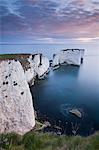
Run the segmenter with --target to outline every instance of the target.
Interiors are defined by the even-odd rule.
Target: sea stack
[[[64,50],[61,50],[58,54],[54,54],[53,57],[53,62],[52,66],[55,67],[59,66],[60,65],[65,63],[71,65],[75,65],[80,66],[80,65],[83,61],[84,53],[84,49],[68,49]]]

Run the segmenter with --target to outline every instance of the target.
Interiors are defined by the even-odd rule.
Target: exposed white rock
[[[0,133],[7,132],[17,132],[15,133],[23,134],[29,131],[34,128],[35,122],[34,109],[33,107],[32,98],[28,84],[26,80],[26,75],[25,77],[24,71],[19,61],[11,60],[2,60],[4,61],[0,61]]]
[[[54,54],[53,58],[53,62],[52,66],[56,66],[60,64],[67,63],[67,64],[80,65],[81,63],[81,59],[83,59],[84,55],[84,50],[82,49],[68,49],[64,50],[61,50],[58,54]]]
[[[30,64],[29,65],[28,69],[25,69],[25,74],[27,82],[32,85],[34,84],[34,79],[36,75],[35,69],[36,67],[36,63],[37,62],[33,61],[33,56],[31,54],[27,60]],[[37,61],[38,63],[38,60]]]
[[[41,55],[40,58],[41,56],[41,64],[38,64],[40,65],[36,68],[36,72],[38,76],[38,78],[39,78],[45,74],[45,72],[46,74],[49,68],[49,61],[47,57],[46,59],[46,57]]]
[[[53,55],[53,59],[52,66],[58,66],[60,62],[60,52],[59,54],[55,54]]]
[[[49,61],[48,58],[47,58],[41,54],[37,54],[35,55],[30,55],[30,57],[28,59],[29,64],[29,68],[26,70],[25,71],[26,78],[28,83],[31,83],[32,80],[32,84],[34,84],[34,80],[37,75],[39,79],[40,78],[48,71],[50,63],[49,65]]]

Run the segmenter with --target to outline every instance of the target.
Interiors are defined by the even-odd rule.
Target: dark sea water
[[[68,134],[72,134],[72,129],[77,130],[77,134],[84,135],[88,135],[92,133],[96,130],[99,130],[99,57],[98,52],[93,53],[93,54],[87,51],[87,55],[85,55],[83,63],[80,67],[74,66],[62,66],[57,70],[51,71],[45,79],[43,80],[36,81],[34,87],[33,85],[31,89],[34,99],[34,106],[38,113],[39,117],[49,121],[53,124],[57,124],[57,125],[62,127],[62,133]],[[76,108],[81,112],[82,116],[82,118],[80,118],[74,115],[69,113],[69,110]]]

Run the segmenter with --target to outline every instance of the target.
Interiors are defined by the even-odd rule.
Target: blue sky
[[[67,43],[91,43],[89,42],[98,43],[99,41],[99,0],[0,0],[0,32],[2,36],[1,37],[0,42],[1,44],[6,43],[11,43],[9,44],[16,43],[39,43],[37,44],[44,43],[52,44],[59,43],[57,44]]]

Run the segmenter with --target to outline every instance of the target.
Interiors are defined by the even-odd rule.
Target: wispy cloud
[[[76,40],[80,41],[81,42],[88,43],[86,42],[90,43],[88,42],[93,42],[99,40],[99,37],[91,38],[92,37],[88,38],[77,38]]]
[[[39,41],[52,42],[60,39],[60,41],[64,39],[72,39],[74,38],[84,42],[93,39],[95,42],[95,38],[99,37],[99,1],[97,0],[48,0],[20,0],[1,0],[0,3],[0,7],[1,21],[1,25],[0,29],[2,29],[2,41],[6,41],[6,40],[9,36],[9,41],[13,38],[18,40],[18,38],[24,40],[30,40],[28,39],[34,40],[35,38],[40,40],[37,40]]]

